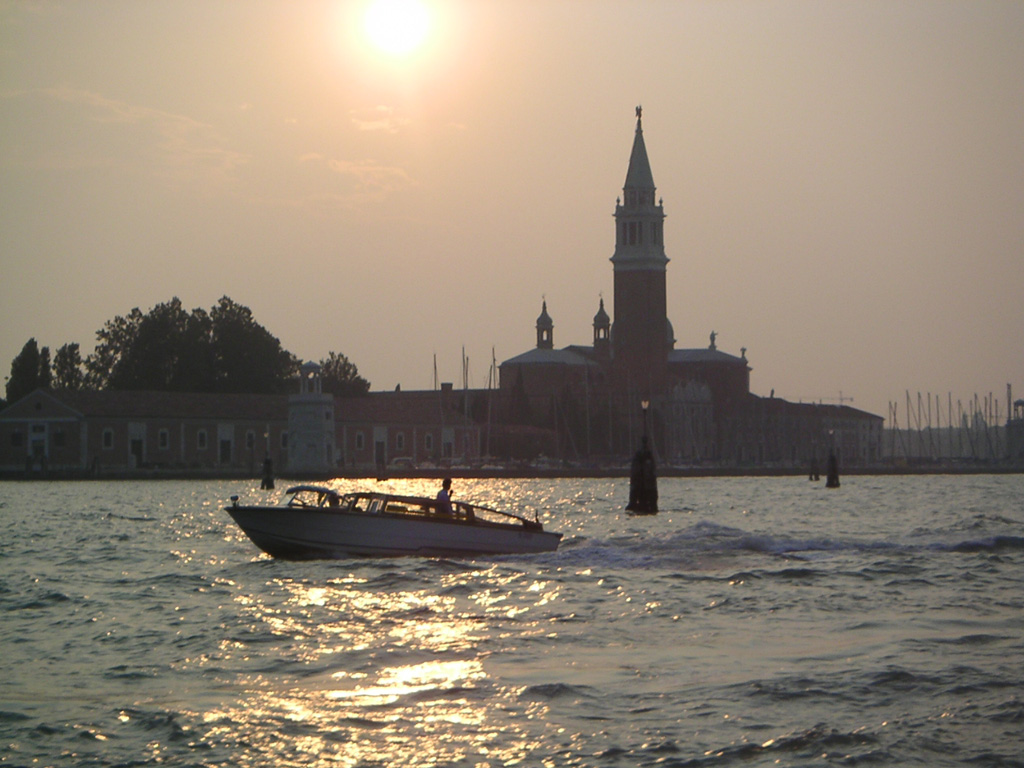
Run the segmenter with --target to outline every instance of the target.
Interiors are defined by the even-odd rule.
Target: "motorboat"
[[[258,548],[276,558],[293,560],[343,558],[349,556],[469,556],[499,554],[527,554],[556,551],[562,534],[544,530],[540,521],[462,501],[443,502],[429,497],[407,496],[376,492],[354,492],[342,494],[326,486],[300,485],[286,489],[287,501],[275,506],[242,505],[236,495],[225,509]]]

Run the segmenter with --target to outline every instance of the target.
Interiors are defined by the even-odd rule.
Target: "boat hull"
[[[466,556],[504,554],[528,554],[555,551],[562,534],[499,523],[471,523],[432,518],[414,518],[398,515],[338,511],[327,508],[260,507],[230,506],[225,509],[258,548],[276,558],[293,560],[342,558],[352,556]]]

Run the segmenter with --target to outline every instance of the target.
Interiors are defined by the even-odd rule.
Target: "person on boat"
[[[437,510],[439,514],[451,516],[453,511],[450,494],[451,484],[451,478],[445,478],[442,483],[442,488],[437,495]]]

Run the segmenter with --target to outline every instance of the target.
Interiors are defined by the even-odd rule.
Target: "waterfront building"
[[[287,406],[290,447],[286,468],[292,474],[318,473],[329,473],[335,469],[337,460],[335,448],[336,422],[333,395],[322,393],[321,368],[316,362],[306,362],[300,368],[299,391],[288,396]]]
[[[38,389],[0,412],[0,471],[89,475],[134,473],[146,470],[188,472],[257,472],[268,455],[277,467],[285,467],[288,455],[287,398],[275,395],[235,395],[144,391],[47,391]]]
[[[317,365],[304,366],[297,393],[290,395],[213,394],[140,391],[35,391],[0,411],[0,473],[35,476],[53,475],[89,477],[185,474],[220,476],[257,476],[269,456],[276,471],[293,476],[319,476],[349,473],[383,473],[396,468],[478,463],[482,428],[460,410],[450,384],[440,391],[371,393],[360,397],[340,398],[320,392]]]
[[[1010,462],[1018,466],[1024,466],[1024,398],[1012,402],[1012,411],[1006,426],[1007,457]]]
[[[712,330],[708,347],[676,349],[675,333],[667,312],[667,269],[670,261],[665,251],[663,202],[658,197],[644,138],[640,107],[621,197],[616,201],[613,266],[614,321],[608,314],[601,298],[593,321],[593,343],[555,348],[555,324],[545,300],[536,323],[536,347],[504,361],[499,368],[504,424],[527,424],[552,430],[559,453],[574,459],[629,456],[643,434],[648,434],[660,459],[674,464],[781,465],[823,464],[830,450],[838,451],[843,462],[866,464],[879,460],[883,418],[847,406],[811,405],[759,397],[750,392],[750,368],[744,348],[738,356],[719,349]]]
[[[555,347],[555,323],[545,299],[535,323],[536,346],[501,363],[497,390],[454,390],[450,383],[429,391],[374,392],[361,397],[338,398],[322,392],[318,365],[307,363],[292,396],[223,395],[143,392],[35,392],[0,412],[0,470],[109,473],[170,470],[253,474],[269,456],[276,468],[298,475],[374,471],[384,475],[390,468],[472,466],[496,460],[549,460],[546,465],[624,465],[646,434],[660,464],[726,467],[822,467],[833,450],[843,466],[868,466],[881,460],[883,418],[845,405],[791,403],[774,395],[763,397],[750,393],[750,367],[745,348],[738,355],[719,349],[714,330],[706,347],[676,349],[675,332],[668,316],[664,208],[657,194],[638,109],[625,182],[614,209],[613,320],[599,297],[591,344]]]

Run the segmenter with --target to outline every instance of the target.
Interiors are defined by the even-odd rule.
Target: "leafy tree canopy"
[[[361,396],[367,393],[370,388],[370,382],[359,376],[356,365],[349,361],[347,357],[332,351],[326,359],[320,360],[322,391],[341,397]]]
[[[76,391],[81,389],[85,386],[84,369],[79,346],[76,342],[60,346],[54,356],[53,365],[53,388]]]
[[[255,321],[250,310],[224,296],[210,312],[211,345],[213,356],[215,391],[227,392],[282,393],[289,391],[291,384],[299,369],[299,361],[295,356],[283,349],[278,339]]]
[[[88,383],[93,387],[114,389],[238,393],[286,393],[298,368],[298,360],[283,348],[278,340],[254,319],[250,310],[225,296],[208,312],[199,308],[187,313],[177,297],[156,306],[145,315],[136,307],[126,316],[117,316],[97,332],[98,344],[85,363]]]
[[[29,394],[37,388],[50,386],[51,378],[49,347],[39,348],[35,338],[30,338],[21,351],[13,360],[11,366],[11,373],[6,384],[6,399],[9,404]]]
[[[34,337],[13,361],[6,392],[9,403],[39,388],[139,390],[230,393],[283,394],[293,391],[300,361],[281,346],[281,342],[255,320],[250,309],[224,296],[208,311],[201,309],[185,310],[177,296],[145,313],[135,307],[127,315],[111,318],[96,334],[97,343],[93,352],[83,361],[78,343],[65,344],[58,349],[51,366],[49,348],[39,348]],[[342,354],[331,352],[326,360],[321,360],[323,391],[344,397],[368,393],[371,383],[359,376],[356,366]]]

